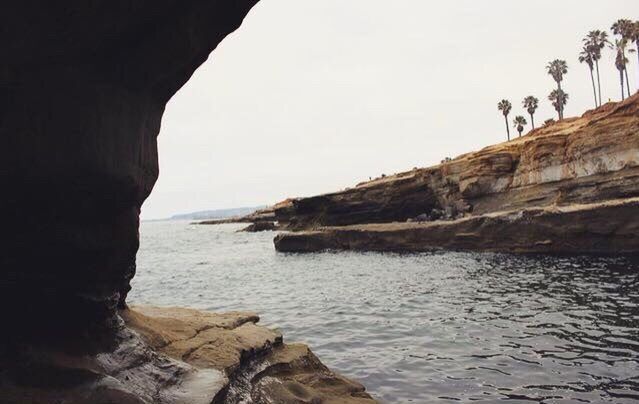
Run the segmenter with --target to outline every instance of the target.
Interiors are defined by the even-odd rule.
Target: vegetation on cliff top
[[[600,107],[602,103],[601,82],[599,63],[602,57],[604,49],[609,48],[615,52],[614,62],[619,74],[621,90],[621,101],[632,94],[628,71],[629,60],[627,56],[628,53],[636,53],[639,59],[639,21],[632,21],[628,19],[619,19],[611,27],[612,33],[617,37],[613,44],[609,39],[609,35],[606,31],[592,30],[584,37],[582,49],[578,57],[578,61],[585,64],[588,68],[596,107]],[[567,61],[560,59],[556,59],[547,64],[546,71],[553,79],[558,87],[547,96],[558,115],[559,120],[564,119],[564,111],[570,95],[562,89],[562,82],[569,69]],[[532,95],[526,97],[522,104],[530,116],[533,130],[535,129],[534,120],[534,115],[539,105],[539,100]],[[508,122],[508,116],[512,110],[512,104],[508,99],[504,99],[498,103],[498,110],[502,112],[506,120],[507,138],[510,141],[510,128]],[[528,123],[524,116],[518,115],[515,119],[514,124],[520,135]],[[634,45],[637,49],[629,48]],[[639,75],[639,63],[637,71]]]

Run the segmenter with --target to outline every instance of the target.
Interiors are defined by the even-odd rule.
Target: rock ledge
[[[220,314],[180,308],[135,307],[120,312],[122,321],[117,343],[100,353],[89,355],[62,350],[54,353],[50,349],[17,353],[2,352],[1,360],[16,365],[0,372],[0,401],[4,404],[48,404],[53,403],[76,404],[170,404],[277,403],[286,404],[319,403],[370,404],[375,403],[363,386],[336,374],[323,365],[307,346],[299,344],[284,344],[281,333],[257,325],[259,318],[256,314],[237,312]]]

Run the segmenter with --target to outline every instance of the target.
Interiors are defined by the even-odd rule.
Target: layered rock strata
[[[320,228],[314,231],[281,234],[275,237],[275,247],[282,252],[316,252],[326,250],[346,250],[392,252],[424,252],[438,249],[461,250],[473,250],[520,253],[587,254],[639,253],[639,222],[636,218],[639,208],[639,197],[593,204],[538,208],[488,213],[449,221],[437,221],[422,223],[397,223],[371,224]]]
[[[437,247],[505,251],[595,253],[638,252],[637,239],[625,230],[635,225],[637,219],[630,213],[635,206],[634,199],[639,196],[639,94],[623,102],[609,104],[580,116],[547,125],[513,141],[488,147],[429,168],[419,169],[361,184],[354,188],[341,192],[296,200],[276,210],[277,220],[290,230],[316,230],[279,235],[276,239],[276,248],[281,251],[307,251],[325,248],[387,250],[423,250]],[[433,223],[391,224],[415,220]],[[610,242],[595,243],[604,233]],[[580,220],[581,231],[574,225],[572,220]],[[609,221],[604,229],[596,228],[604,221]],[[520,215],[521,220],[510,220]]]
[[[77,404],[205,404],[252,402],[257,403],[339,403],[366,404],[375,402],[364,390],[362,386],[330,371],[303,345],[285,345],[279,333],[256,325],[259,318],[253,313],[230,313],[218,314],[187,309],[170,308],[138,307],[120,312],[124,322],[120,322],[111,346],[94,355],[86,355],[84,351],[45,349],[39,348],[2,353],[2,362],[13,364],[2,369],[0,380],[0,401],[4,404],[49,404],[54,403]]]
[[[334,373],[321,363],[308,347],[300,344],[284,344],[281,333],[256,325],[260,318],[252,313],[234,313],[218,314],[179,308],[137,307],[123,314],[126,323],[140,334],[150,347],[172,358],[183,361],[200,370],[215,370],[223,375],[223,386],[213,399],[213,404],[250,402],[259,403],[316,403],[371,404],[376,403],[365,391],[363,386]]]

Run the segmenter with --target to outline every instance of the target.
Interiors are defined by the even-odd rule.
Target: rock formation
[[[273,231],[277,230],[277,226],[276,223],[267,221],[260,221],[253,223],[239,231],[244,232],[256,233],[258,232]]]
[[[634,218],[639,210],[639,197],[584,205],[576,205],[536,208],[472,215],[458,220],[421,223],[400,223],[370,224],[320,228],[314,231],[278,235],[275,240],[276,248],[282,252],[316,252],[324,250],[349,250],[407,252],[430,251],[437,248],[460,250],[473,250],[524,253],[603,254],[634,253],[639,252],[639,221]]]
[[[316,403],[370,404],[374,402],[361,385],[333,373],[320,362],[306,346],[300,344],[284,345],[281,333],[258,326],[259,317],[253,313],[232,313],[218,314],[178,308],[137,307],[122,313],[126,323],[140,334],[150,347],[171,357],[185,362],[199,369],[219,372],[222,387],[213,400],[213,404],[246,402],[265,403]]]
[[[635,197],[639,197],[639,94],[621,103],[611,103],[580,117],[549,124],[513,141],[488,147],[429,168],[419,169],[361,184],[346,191],[295,200],[275,211],[281,225],[293,230],[315,230],[279,235],[274,241],[279,251],[315,251],[327,248],[367,250],[419,251],[442,247],[447,248],[532,252],[607,253],[639,251],[639,238],[635,236],[637,225]],[[430,223],[414,223],[415,217],[439,219]]]
[[[158,176],[157,137],[166,103],[226,35],[238,28],[244,17],[257,0],[132,1],[128,0],[54,2],[39,0],[26,0],[3,6],[0,46],[3,50],[3,63],[0,72],[0,185],[6,197],[0,199],[0,208],[8,216],[1,230],[5,253],[1,257],[0,305],[21,327],[42,327],[50,319],[49,327],[75,333],[77,327],[114,325],[116,305],[122,306],[135,270],[135,257],[138,246],[138,219],[141,206],[151,191]]]
[[[0,87],[0,206],[6,217],[0,231],[3,247],[0,257],[0,308],[4,330],[0,344],[0,403],[208,403],[223,384],[215,371],[206,371],[155,351],[158,346],[143,340],[123,323],[117,311],[125,308],[129,282],[135,273],[140,208],[158,177],[157,137],[166,103],[227,35],[236,29],[257,0],[74,0],[66,1],[25,0],[5,2],[2,11]],[[308,368],[328,373],[307,351]],[[274,387],[264,381],[260,394]],[[286,357],[278,371],[286,372]],[[281,354],[295,360],[290,350]],[[300,394],[316,394],[299,388]]]
[[[1,362],[10,364],[10,370],[0,378],[0,401],[4,404],[49,404],[54,403],[77,404],[213,404],[249,402],[260,403],[306,403],[375,404],[374,400],[365,392],[363,386],[333,373],[320,362],[305,345],[284,345],[280,333],[255,325],[259,319],[254,313],[231,313],[219,314],[176,308],[137,307],[120,312],[125,323],[120,323],[120,330],[112,350],[88,356],[81,352],[38,348],[23,351],[11,362]]]
[[[280,207],[289,205],[291,200],[286,200],[275,205],[262,209],[256,211],[247,215],[234,217],[230,218],[209,220],[197,222],[194,224],[205,225],[214,225],[236,223],[251,223],[255,224],[267,222],[268,223],[273,223],[277,220],[275,212]]]

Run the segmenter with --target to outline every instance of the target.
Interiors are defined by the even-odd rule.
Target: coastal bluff
[[[433,167],[419,169],[362,183],[353,188],[339,192],[294,200],[274,210],[280,227],[292,231],[280,234],[274,239],[276,250],[283,252],[310,252],[328,249],[371,251],[427,251],[440,248],[449,249],[532,253],[607,254],[639,252],[639,95],[635,95],[623,102],[607,104],[582,116],[549,123],[525,136],[463,155]]]

